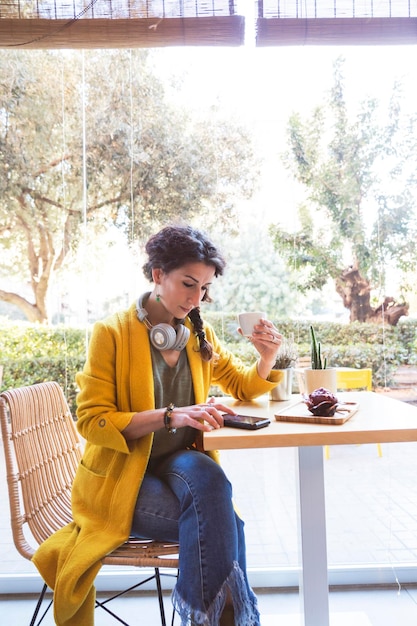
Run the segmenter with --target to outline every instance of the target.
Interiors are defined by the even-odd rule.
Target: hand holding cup
[[[246,337],[252,336],[254,330],[254,326],[260,323],[260,320],[266,318],[266,312],[254,311],[256,312],[241,312],[238,316],[239,325],[242,331],[242,334]]]

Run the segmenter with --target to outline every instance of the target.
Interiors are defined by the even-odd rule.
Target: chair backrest
[[[372,369],[370,368],[357,369],[343,368],[337,368],[336,374],[337,380],[337,386],[338,390],[344,390],[365,389],[372,392]]]
[[[67,402],[61,387],[55,382],[45,382],[26,387],[17,388],[3,392],[0,396],[0,417],[3,443],[5,454],[11,521],[14,542],[19,553],[27,559],[31,559],[38,545],[60,528],[71,521],[71,489],[76,470],[81,456],[81,443]],[[33,536],[37,545],[33,547],[29,542]]]

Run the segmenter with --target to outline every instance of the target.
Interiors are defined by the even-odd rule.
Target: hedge
[[[0,363],[4,369],[1,390],[51,380],[59,382],[65,391],[71,409],[74,415],[76,394],[75,373],[83,368],[88,338],[84,329],[61,326],[47,327],[25,323],[12,323],[0,320]],[[312,322],[331,366],[360,367],[372,367],[374,386],[390,386],[395,372],[399,365],[417,365],[417,320],[406,319],[394,327],[382,327],[377,325],[356,323],[346,324],[327,322]],[[249,342],[237,334],[237,315],[204,312],[204,316],[213,326],[220,340],[247,364],[253,363],[257,353]],[[274,320],[278,328],[284,336],[293,335],[301,357],[309,357],[309,335],[310,321]]]
[[[85,359],[87,339],[85,330],[60,326],[48,327],[35,324],[0,322],[0,363],[3,367],[2,391],[9,388],[29,385],[50,380],[56,380],[64,390],[73,415],[76,407],[75,399],[77,391],[75,381],[75,375],[83,366]]]

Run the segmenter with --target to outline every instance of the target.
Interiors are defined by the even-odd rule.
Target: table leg
[[[298,474],[297,478],[298,500],[298,517],[300,537],[302,567],[300,573],[300,597],[304,619],[302,626],[329,626],[328,570],[327,563],[324,475],[322,446],[297,447],[298,455]]]

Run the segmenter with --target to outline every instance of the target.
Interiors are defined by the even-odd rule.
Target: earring
[[[159,294],[156,294],[156,302],[157,302],[159,303],[161,299]]]

